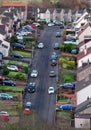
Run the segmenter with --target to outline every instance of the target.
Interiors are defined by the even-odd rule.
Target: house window
[[[7,48],[9,47],[7,46],[3,44],[2,43],[2,47]]]

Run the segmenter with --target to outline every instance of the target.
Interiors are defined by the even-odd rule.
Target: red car
[[[0,81],[1,83],[4,79],[4,77],[0,76]]]

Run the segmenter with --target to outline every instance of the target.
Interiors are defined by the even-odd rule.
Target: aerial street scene
[[[91,130],[91,0],[0,0],[0,130]]]

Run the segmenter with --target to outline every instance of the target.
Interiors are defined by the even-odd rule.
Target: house
[[[63,8],[60,12],[60,16],[58,17],[60,17],[59,20],[63,22],[64,22],[64,10]]]
[[[46,10],[46,8],[38,8],[37,11],[38,12],[37,17],[38,20],[46,20],[46,14],[45,16]]]
[[[10,43],[0,38],[0,52],[4,55],[2,56],[7,57],[9,54],[10,47]]]
[[[68,19],[67,21],[70,22],[72,22],[72,13],[71,9],[69,10],[68,11],[68,17],[67,15]]]
[[[81,25],[86,23],[87,21],[88,20],[84,18],[88,15],[88,12],[84,12],[80,18],[79,18],[75,21],[73,22],[75,23],[73,23],[77,31],[81,26]]]
[[[48,24],[51,20],[51,14],[49,9],[47,9],[45,13],[45,19]]]
[[[86,23],[86,24],[81,27],[78,33],[78,39],[79,43],[83,41],[85,35],[89,35],[91,31],[91,23],[89,22]]]
[[[80,81],[76,84],[76,88],[75,91],[77,99],[77,106],[75,112],[75,127],[78,128],[91,128],[91,123],[90,125],[91,121],[91,74],[89,75]]]

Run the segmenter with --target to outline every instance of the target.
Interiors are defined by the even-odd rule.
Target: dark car
[[[64,25],[62,23],[60,26],[60,29],[64,29]]]
[[[17,58],[21,58],[19,59],[23,58],[23,56],[19,54],[12,54],[11,57]]]
[[[70,89],[68,88],[73,89],[75,88],[75,84],[73,83],[64,83],[66,84],[62,84],[59,86],[65,89]]]
[[[16,86],[16,82],[13,81],[9,79],[5,79],[2,81],[2,85],[12,86]]]
[[[27,91],[31,93],[34,93],[36,90],[36,84],[34,82],[30,82],[30,83],[27,88]]]
[[[25,46],[19,43],[12,43],[12,47],[15,49],[25,49]]]
[[[55,51],[56,50],[61,48],[60,47],[59,43],[55,43],[54,46]]]
[[[57,65],[57,61],[55,60],[51,60],[51,66],[56,66]]]
[[[63,104],[65,105],[61,105],[59,108],[59,109],[64,110],[69,110],[70,111],[75,110],[75,107],[71,104]]]

